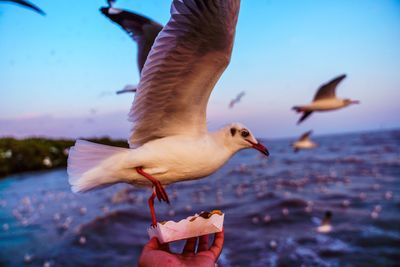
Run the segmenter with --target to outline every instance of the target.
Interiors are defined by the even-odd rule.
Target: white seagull
[[[312,133],[312,130],[309,131],[301,135],[301,137],[295,142],[292,145],[294,152],[297,152],[302,149],[312,149],[318,146],[318,145],[309,138]]]
[[[100,9],[103,14],[111,20],[119,25],[138,45],[138,53],[137,62],[140,74],[147,59],[149,53],[152,47],[157,36],[164,26],[150,19],[135,13],[128,11],[112,7],[112,3],[109,2],[110,7],[104,7]],[[137,92],[137,86],[131,85],[127,85],[121,90],[117,91],[117,95],[118,94],[129,92]]]
[[[157,224],[154,208],[154,200],[156,196],[161,200],[170,203],[163,186],[176,182],[203,178],[216,171],[241,149],[254,148],[266,155],[270,155],[268,151],[253,135],[246,127],[238,123],[233,123],[215,132],[208,132],[206,125],[206,111],[208,100],[212,90],[230,61],[239,9],[241,0],[173,0],[171,10],[171,18],[156,39],[144,67],[136,95],[130,113],[130,119],[134,124],[129,141],[130,149],[114,147],[78,140],[71,149],[68,160],[69,181],[74,192],[81,192],[104,186],[122,182],[135,185],[152,186],[154,190],[148,201],[151,213],[153,226]]]
[[[313,102],[307,105],[293,107],[293,109],[299,113],[303,113],[301,117],[296,124],[300,124],[303,121],[315,111],[329,111],[338,109],[343,108],[352,104],[359,104],[359,101],[352,100],[348,99],[341,99],[337,98],[335,93],[337,85],[346,77],[346,75],[342,75],[335,78],[327,83],[322,85],[318,90],[314,97]]]

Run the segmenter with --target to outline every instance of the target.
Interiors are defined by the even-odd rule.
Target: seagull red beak
[[[253,148],[259,151],[263,154],[267,156],[271,155],[270,154],[267,148],[259,142],[258,143],[254,143],[251,141],[246,139],[246,141],[247,141],[251,144]]]

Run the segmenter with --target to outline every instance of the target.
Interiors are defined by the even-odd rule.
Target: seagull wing
[[[307,118],[314,112],[310,111],[305,111],[298,121],[297,124],[299,124],[305,120]]]
[[[104,7],[100,9],[103,14],[111,20],[119,25],[124,31],[128,33],[131,38],[138,43],[138,62],[139,72],[141,72],[155,39],[163,27],[159,24],[145,17],[132,12],[127,11],[120,9],[109,7]]]
[[[132,148],[155,139],[178,134],[191,134],[196,135],[206,132],[206,113],[207,103],[212,90],[230,61],[234,37],[240,4],[240,0],[173,0],[171,10],[171,18],[158,36],[153,46],[143,69],[141,78],[135,98],[130,113],[130,119],[134,124],[129,142]]]
[[[298,140],[299,141],[304,141],[308,139],[310,138],[308,137],[312,134],[312,130],[311,130],[307,132],[302,135],[301,136]]]
[[[27,1],[23,0],[0,0],[1,1],[8,2],[12,2],[28,8],[35,11],[36,12],[42,15],[45,15],[45,12],[38,7],[31,3]]]
[[[346,76],[347,75],[342,75],[335,78],[327,83],[322,85],[318,90],[315,96],[314,97],[314,101],[324,99],[335,98],[336,96],[335,91],[337,86]]]

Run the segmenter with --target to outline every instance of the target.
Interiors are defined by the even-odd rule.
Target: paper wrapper
[[[190,216],[178,222],[172,221],[168,221],[164,223],[157,223],[156,227],[151,226],[148,230],[149,238],[157,237],[160,243],[165,243],[199,236],[203,235],[210,234],[222,231],[224,218],[224,213],[220,214],[213,214],[208,218],[204,218],[198,215]]]

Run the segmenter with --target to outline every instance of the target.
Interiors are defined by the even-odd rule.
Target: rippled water
[[[166,188],[173,202],[169,205],[156,203],[156,209],[160,220],[179,219],[203,210],[222,209],[225,213],[226,242],[220,260],[220,266],[400,266],[400,130],[358,134],[327,136],[314,139],[321,145],[318,149],[294,154],[288,145],[291,140],[266,141],[272,156],[267,160],[254,151],[242,151],[217,173],[203,180],[178,184]],[[143,244],[148,240],[146,230],[151,220],[146,202],[151,191],[120,185],[82,195],[70,194],[65,170],[57,170],[10,176],[0,181],[0,266],[43,266],[48,263],[52,266],[135,266]],[[316,233],[316,222],[328,209],[333,213],[333,231],[327,234]],[[180,243],[173,248],[179,250]]]

